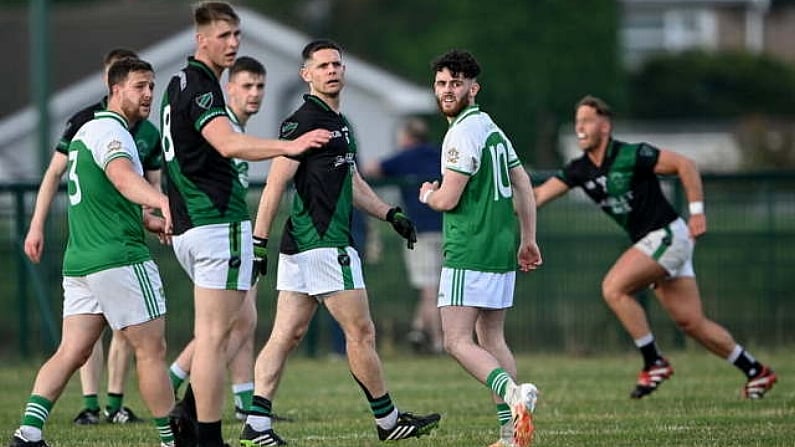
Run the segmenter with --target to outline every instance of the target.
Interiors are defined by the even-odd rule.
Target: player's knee
[[[343,329],[347,342],[352,343],[362,343],[375,345],[376,332],[374,323],[370,320],[363,320],[353,324],[346,325]]]
[[[77,369],[87,362],[93,350],[93,345],[86,348],[80,348],[61,345],[55,355],[62,362],[66,364],[67,368],[72,369]]]
[[[139,362],[147,360],[154,360],[158,361],[161,359],[165,359],[166,355],[166,343],[164,339],[157,340],[148,340],[137,343],[133,346],[136,360]]]
[[[673,320],[678,327],[686,334],[693,337],[697,338],[700,333],[703,326],[704,321],[705,321],[703,317],[695,316],[690,316],[687,315],[683,316],[674,316]]]
[[[602,295],[604,299],[608,305],[612,306],[618,303],[627,296],[626,292],[618,285],[613,281],[607,278],[602,282],[601,289]]]

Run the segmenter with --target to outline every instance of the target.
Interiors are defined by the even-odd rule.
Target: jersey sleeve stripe
[[[201,133],[202,128],[215,118],[221,116],[227,116],[225,110],[220,108],[215,108],[209,110],[203,114],[198,118],[194,124],[195,129]]]

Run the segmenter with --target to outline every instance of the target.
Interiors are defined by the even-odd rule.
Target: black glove
[[[254,247],[254,256],[253,269],[255,274],[257,273],[260,275],[265,276],[267,272],[267,248],[268,238],[260,238],[255,236],[253,237]]]
[[[400,207],[393,207],[388,212],[386,216],[386,220],[391,223],[394,230],[402,237],[407,240],[407,249],[413,249],[417,239],[415,226],[409,217],[404,213]]]

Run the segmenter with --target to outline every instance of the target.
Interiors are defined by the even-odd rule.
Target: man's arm
[[[695,162],[690,159],[675,152],[661,149],[654,170],[655,173],[661,175],[677,175],[681,182],[690,206],[690,214],[688,224],[692,238],[697,238],[706,232],[706,220],[704,212],[704,204],[703,187],[701,177]]]
[[[540,251],[536,239],[536,208],[531,181],[525,169],[520,165],[510,169],[509,173],[514,195],[513,201],[515,210],[520,223],[521,235],[521,239],[519,249],[517,253],[517,258],[519,265],[521,271],[528,271],[537,269],[541,265],[542,261]]]
[[[301,162],[285,157],[278,157],[273,160],[269,171],[263,191],[261,195],[258,207],[253,231],[253,235],[259,238],[266,239],[270,236],[271,227],[276,215],[288,182],[292,180]]]
[[[203,137],[223,156],[229,158],[238,158],[251,161],[260,161],[284,155],[293,156],[301,154],[307,149],[321,147],[329,141],[331,136],[329,131],[324,129],[316,129],[305,133],[293,140],[280,140],[259,138],[234,131],[228,118],[224,116],[220,116],[211,120],[202,130]]]
[[[536,207],[540,208],[544,204],[557,198],[569,191],[569,186],[557,177],[551,177],[541,185],[533,188],[533,193],[535,201]]]
[[[353,199],[355,207],[380,220],[386,220],[387,214],[392,207],[381,199],[363,178],[355,168],[352,181],[353,191]]]
[[[145,179],[135,171],[131,160],[125,157],[117,157],[109,162],[105,168],[105,172],[108,178],[114,186],[124,197],[133,202],[147,208],[160,210],[164,220],[162,232],[170,235],[172,228],[172,224],[169,206],[167,196],[154,187]]]
[[[469,176],[460,173],[446,168],[440,187],[438,181],[430,182],[424,182],[421,186],[419,196],[420,201],[427,204],[431,208],[437,211],[443,212],[452,210],[457,206],[459,201],[468,182]]]
[[[397,233],[406,240],[408,249],[413,249],[417,239],[416,234],[416,229],[410,218],[398,207],[391,206],[382,200],[372,189],[366,181],[362,178],[355,167],[352,181],[354,206],[374,217],[389,222]]]
[[[44,174],[37,194],[34,211],[24,243],[24,252],[33,263],[39,263],[44,245],[44,228],[45,224],[51,204],[58,189],[62,175],[66,171],[68,159],[66,155],[55,150],[47,169]]]
[[[152,186],[159,191],[162,191],[162,184],[161,182],[162,174],[160,169],[154,169],[150,170],[146,170],[144,173],[144,176],[148,183]]]

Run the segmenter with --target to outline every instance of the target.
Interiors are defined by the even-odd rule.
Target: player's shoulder
[[[139,136],[154,136],[155,138],[159,138],[159,131],[157,127],[151,121],[147,119],[143,119],[137,123],[131,131],[134,135]]]
[[[81,109],[73,114],[67,121],[68,125],[78,130],[82,125],[94,119],[94,116],[97,111],[105,110],[105,106],[102,102],[98,102],[90,105]]]
[[[306,101],[281,123],[279,133],[281,139],[292,139],[308,131],[319,127],[322,122],[324,115],[323,110],[313,103]]]
[[[173,95],[179,93],[189,97],[198,92],[220,90],[220,86],[218,80],[208,67],[200,62],[190,59],[187,65],[172,75],[167,88]]]

